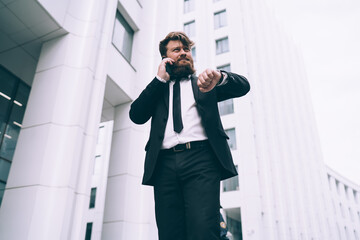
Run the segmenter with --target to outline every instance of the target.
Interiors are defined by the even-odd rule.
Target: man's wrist
[[[164,83],[166,83],[166,80],[163,79],[157,75],[156,74],[156,78],[160,81]]]
[[[220,86],[224,85],[227,81],[228,75],[225,71],[221,70],[219,70],[219,71],[221,75],[221,77],[218,82],[216,86]]]

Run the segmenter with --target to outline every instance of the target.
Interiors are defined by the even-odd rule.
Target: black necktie
[[[181,107],[180,88],[180,79],[176,79],[174,84],[173,87],[173,123],[174,131],[178,133],[182,132],[183,126],[181,115]]]

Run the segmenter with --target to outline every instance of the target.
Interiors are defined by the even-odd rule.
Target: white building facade
[[[336,230],[338,235],[338,239],[350,239],[359,240],[360,238],[360,187],[342,176],[327,166],[327,173],[328,179],[329,189],[331,193],[331,200],[334,213],[336,217]]]
[[[357,192],[357,202],[343,206],[352,210],[355,219],[345,223],[338,220],[339,214],[333,211],[332,194],[328,189],[327,171],[323,163],[303,63],[296,48],[278,26],[263,0],[173,0],[65,0],[61,1],[37,0],[0,0],[0,104],[1,109],[0,176],[0,239],[127,239],[150,240],[157,239],[152,188],[141,185],[145,144],[148,137],[149,125],[137,126],[130,121],[128,114],[130,104],[155,75],[161,59],[158,50],[158,43],[168,32],[176,30],[185,31],[196,44],[192,50],[198,74],[207,67],[228,70],[244,75],[249,79],[252,89],[246,97],[219,103],[223,124],[230,138],[229,143],[240,175],[222,182],[221,204],[233,239],[257,240],[320,239],[357,239],[360,224],[358,187],[351,185]],[[346,238],[345,225],[351,237]]]

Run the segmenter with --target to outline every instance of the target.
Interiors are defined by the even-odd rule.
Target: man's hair
[[[178,40],[181,41],[183,45],[191,49],[191,48],[194,44],[194,42],[190,40],[188,36],[183,32],[170,32],[159,44],[159,50],[162,57],[167,56],[167,46],[169,41],[176,40],[174,41]]]

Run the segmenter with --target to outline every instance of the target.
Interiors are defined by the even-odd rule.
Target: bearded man
[[[137,124],[144,124],[151,118],[150,136],[145,148],[146,154],[143,184],[154,186],[155,211],[159,240],[211,240],[220,239],[219,209],[220,203],[220,181],[238,175],[227,142],[228,137],[224,131],[220,117],[217,102],[245,95],[251,89],[245,77],[233,73],[211,69],[207,69],[196,77],[190,48],[195,44],[182,32],[171,32],[159,43],[159,49],[162,59],[159,65],[157,75],[147,86],[136,100],[132,103],[129,115],[132,121]]]

